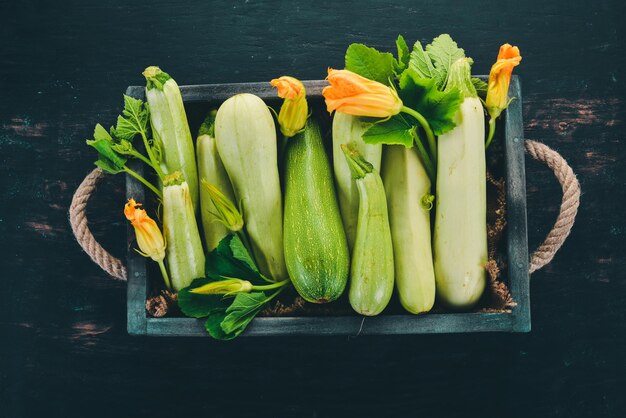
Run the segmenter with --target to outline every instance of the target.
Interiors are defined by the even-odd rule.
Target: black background
[[[65,417],[291,416],[306,417],[345,416],[622,417],[626,406],[626,314],[625,239],[626,170],[624,141],[626,56],[623,1],[402,1],[388,2],[283,1],[185,2],[158,0],[149,1],[2,1],[0,12],[0,415],[4,417],[60,416]],[[523,79],[525,137],[539,140],[563,153],[577,173],[583,189],[582,205],[571,237],[551,264],[531,277],[532,332],[528,334],[241,339],[219,344],[207,338],[134,338],[126,335],[125,286],[108,278],[79,248],[69,228],[67,212],[72,193],[91,168],[95,153],[84,144],[96,122],[110,125],[121,108],[122,94],[128,84],[143,84],[141,72],[147,65],[160,65],[181,84],[263,81],[285,73],[309,80],[324,77],[327,66],[341,67],[346,45],[359,41],[389,51],[398,32],[410,42],[426,41],[443,32],[449,32],[475,61],[474,73],[486,74],[502,42],[519,45],[524,59],[516,71]],[[89,211],[92,229],[103,245],[119,257],[125,253],[125,223],[120,208],[124,200],[122,176],[101,185]],[[538,245],[554,221],[560,200],[560,186],[545,167],[527,158],[530,249]]]

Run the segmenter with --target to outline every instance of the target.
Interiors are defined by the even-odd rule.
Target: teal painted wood
[[[524,155],[521,85],[518,76],[513,76],[509,95],[516,98],[503,115],[506,189],[507,197],[507,240],[508,270],[505,274],[513,298],[517,304],[510,313],[446,313],[420,315],[383,315],[365,318],[360,316],[313,317],[270,317],[256,318],[242,336],[290,336],[416,334],[492,332],[530,332],[530,308]],[[149,289],[147,261],[133,250],[131,244],[133,233],[129,227],[127,304],[128,308],[128,332],[133,335],[166,336],[208,336],[201,320],[181,317],[163,318],[148,318],[144,308]],[[266,100],[276,99],[275,90],[264,83],[248,83],[180,86],[184,103],[202,104],[217,105],[232,95],[245,92],[252,93]],[[321,92],[327,82],[323,80],[303,81],[310,99],[321,99]],[[127,176],[127,197],[143,198],[145,194],[144,187],[132,177]],[[144,88],[140,86],[130,86],[125,94],[141,99],[145,97]]]

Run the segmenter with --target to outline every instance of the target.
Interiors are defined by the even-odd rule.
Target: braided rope
[[[99,181],[104,177],[104,173],[99,167],[88,174],[79,186],[73,196],[69,212],[69,219],[74,234],[78,242],[86,253],[90,256],[93,261],[109,274],[116,279],[126,281],[127,279],[127,271],[122,261],[114,257],[99,244],[89,229],[86,213],[86,206],[91,195],[95,189]]]
[[[575,174],[564,158],[558,153],[542,143],[530,140],[525,140],[525,146],[526,150],[531,157],[538,161],[545,163],[554,173],[562,187],[563,195],[560,208],[560,212],[554,225],[544,241],[535,251],[531,256],[529,272],[532,273],[543,267],[551,261],[570,233],[573,226],[579,205],[581,191],[580,186]]]
[[[562,156],[547,146],[536,141],[526,140],[525,144],[526,150],[531,157],[538,161],[545,163],[554,173],[562,187],[563,196],[559,215],[552,229],[548,234],[545,240],[535,251],[531,256],[529,272],[533,273],[550,262],[563,244],[572,229],[578,209],[581,191],[579,183],[573,171]],[[98,182],[103,178],[104,174],[101,169],[97,168],[87,175],[74,194],[70,208],[69,214],[71,226],[77,241],[94,262],[113,277],[120,280],[127,280],[127,271],[122,261],[116,258],[106,251],[95,239],[88,227],[88,221],[86,215],[86,205]]]

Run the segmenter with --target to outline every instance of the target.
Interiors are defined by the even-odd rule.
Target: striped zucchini
[[[285,158],[285,213],[284,226],[285,258],[290,278],[299,294],[306,300],[315,303],[326,303],[337,299],[343,292],[347,282],[349,269],[349,252],[334,189],[331,171],[318,124],[310,117],[303,132],[289,138]]]
[[[371,164],[363,159],[355,148],[341,145],[356,183],[360,199],[356,237],[352,255],[349,294],[349,300],[353,309],[360,314],[367,316],[374,316],[382,312],[387,305],[392,295],[394,284],[394,262],[392,241],[389,223],[385,192],[381,177]]]

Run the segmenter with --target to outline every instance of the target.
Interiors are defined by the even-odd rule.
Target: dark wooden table
[[[452,1],[340,2],[181,2],[157,0],[152,2],[108,1],[29,1],[0,3],[0,245],[2,265],[0,300],[0,417],[118,417],[239,416],[304,417],[347,416],[624,417],[626,385],[626,210],[625,118],[626,43],[623,17],[626,9],[622,1],[487,2],[482,0],[461,6]],[[582,204],[573,233],[553,263],[531,277],[532,332],[528,334],[243,339],[219,344],[209,339],[135,338],[126,335],[125,286],[102,273],[79,248],[69,228],[67,211],[73,191],[92,166],[95,154],[84,144],[96,122],[114,123],[126,85],[142,83],[141,70],[151,64],[162,66],[182,84],[261,81],[286,73],[308,80],[323,77],[328,66],[341,67],[346,45],[357,41],[390,50],[399,31],[409,40],[428,40],[442,32],[450,32],[476,61],[474,73],[487,73],[501,42],[519,44],[524,59],[517,72],[523,78],[525,137],[539,140],[563,153],[577,173],[583,189]],[[551,227],[560,203],[560,186],[545,167],[527,159],[530,246],[536,246]],[[122,176],[100,187],[89,214],[96,237],[118,257],[125,253],[125,222],[119,209],[124,198]]]

